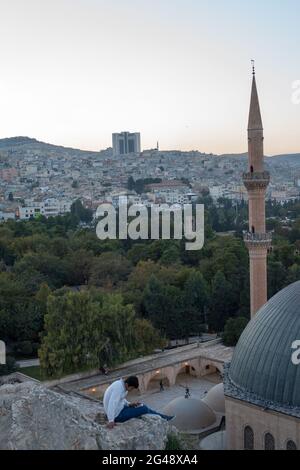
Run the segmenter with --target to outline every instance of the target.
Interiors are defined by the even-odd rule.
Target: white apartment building
[[[21,220],[28,220],[36,217],[40,215],[47,217],[61,215],[70,212],[71,208],[72,202],[64,200],[60,200],[53,198],[49,198],[41,202],[33,202],[29,205],[23,207],[19,206],[17,213],[18,218]]]
[[[10,219],[15,219],[15,214],[14,212],[10,212],[0,211],[0,222],[6,221]]]

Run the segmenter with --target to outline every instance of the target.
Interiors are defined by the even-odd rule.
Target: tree
[[[132,176],[130,176],[127,181],[127,188],[130,192],[131,191],[133,190],[135,186],[135,182]]]
[[[198,334],[201,329],[201,325],[205,324],[206,320],[205,316],[208,299],[208,286],[201,273],[199,272],[192,272],[186,282],[184,288],[184,305],[185,317],[189,325],[188,330],[189,328],[188,334],[194,333]]]
[[[280,261],[274,261],[272,258],[268,260],[268,296],[269,298],[276,294],[279,291],[285,286],[285,284],[287,276],[287,272],[282,262]]]
[[[290,267],[289,267],[286,281],[286,285],[288,285],[300,280],[300,265],[296,264],[294,264]]]
[[[92,252],[84,249],[80,249],[71,253],[66,257],[67,269],[67,284],[73,286],[87,284],[89,280],[95,258]]]
[[[225,326],[223,337],[224,344],[227,346],[236,346],[237,343],[242,333],[246,327],[248,323],[248,320],[244,317],[239,317],[235,318],[229,318],[226,323]]]
[[[100,287],[115,287],[119,283],[126,280],[131,271],[131,263],[123,256],[117,253],[109,252],[102,254],[98,257],[94,259],[91,267],[91,271],[89,283],[92,285]]]
[[[23,258],[14,265],[14,271],[23,281],[25,276],[30,279],[34,274],[39,275],[39,282],[46,282],[49,286],[58,288],[64,285],[67,279],[67,266],[65,260],[46,252],[40,253],[25,254]]]
[[[232,314],[232,302],[230,292],[231,294],[231,285],[226,279],[222,271],[218,271],[215,275],[212,281],[211,290],[211,295],[209,311],[208,319],[210,328],[214,331],[218,332],[223,331],[226,321]]]
[[[17,369],[16,363],[14,358],[10,356],[7,356],[6,359],[6,364],[0,364],[0,376],[3,376],[8,375],[16,371]]]
[[[154,328],[150,321],[140,318],[136,318],[134,328],[136,341],[135,346],[136,353],[140,355],[150,354],[154,348],[161,348],[166,346],[166,340],[162,338],[158,330]]]
[[[143,304],[145,315],[151,322],[163,335],[169,338],[181,338],[186,336],[186,328],[188,323],[183,314],[183,298],[182,291],[174,286],[166,285],[166,286],[154,276],[152,276],[149,281],[144,292],[143,299]]]
[[[160,260],[161,263],[167,265],[175,264],[179,262],[180,262],[180,254],[179,247],[173,244],[167,248],[163,253]]]
[[[0,244],[0,259],[7,265],[13,265],[14,262],[16,258],[16,255],[14,251],[9,245],[9,241],[8,240],[2,241],[1,239]]]
[[[153,340],[153,350],[162,341],[148,323],[144,325],[150,334],[150,338],[138,336],[142,325],[136,322],[135,312],[131,305],[124,305],[122,295],[97,294],[93,295],[87,292],[81,293],[73,293],[69,292],[61,295],[49,297],[47,313],[45,317],[45,331],[39,353],[42,369],[50,376],[63,374],[86,368],[98,367],[105,363],[112,365],[136,357],[137,351],[147,352],[150,348]]]
[[[156,275],[157,276],[160,270],[160,266],[152,261],[140,261],[135,267],[130,274],[126,283],[123,287],[123,294],[127,304],[128,303],[133,304],[137,313],[140,314],[142,313],[143,305],[143,294],[146,287],[152,275]]]
[[[78,199],[72,204],[71,209],[71,215],[72,215],[78,219],[79,221],[88,223],[92,221],[93,215],[92,211],[93,210],[84,208],[84,207],[79,199]]]

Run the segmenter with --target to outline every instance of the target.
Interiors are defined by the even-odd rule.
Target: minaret
[[[243,174],[243,181],[248,193],[249,205],[249,232],[244,233],[244,241],[249,251],[250,265],[250,287],[251,309],[251,317],[253,317],[257,312],[267,301],[267,254],[271,244],[272,238],[270,233],[266,233],[265,210],[265,198],[266,190],[270,180],[270,173],[264,170],[264,141],[262,121],[256,83],[254,63],[253,61],[253,77],[248,127],[248,157],[249,165],[248,172]]]

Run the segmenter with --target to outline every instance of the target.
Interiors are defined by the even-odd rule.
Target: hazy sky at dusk
[[[111,133],[126,130],[141,132],[142,148],[154,147],[159,139],[161,149],[198,149],[203,151],[220,153],[245,151],[247,146],[246,132],[251,80],[250,59],[256,58],[257,78],[265,130],[265,154],[300,152],[300,105],[291,104],[292,83],[300,78],[300,0],[54,0],[0,0],[0,138],[21,135],[27,135],[45,141],[62,145],[97,150],[111,146]]]

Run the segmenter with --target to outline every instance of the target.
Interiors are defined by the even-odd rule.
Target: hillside
[[[49,157],[62,155],[71,157],[73,158],[92,155],[101,155],[101,152],[94,152],[71,148],[69,147],[59,146],[47,143],[41,142],[33,138],[19,136],[10,138],[0,139],[0,153],[8,156],[35,153],[41,155],[45,155]]]
[[[60,146],[42,142],[35,139],[24,136],[18,136],[16,137],[0,139],[0,154],[3,154],[7,156],[11,155],[15,155],[15,156],[28,153],[36,153],[40,155],[43,154],[49,157],[62,155],[74,158],[92,155],[109,155],[110,153],[109,149],[98,152],[88,151],[68,147]],[[300,167],[300,153],[294,154],[286,154],[266,156],[268,163],[273,164],[288,164],[292,166]],[[233,154],[235,153],[230,154],[225,154],[215,155],[215,157],[228,158],[234,158],[238,160],[246,160],[248,155],[247,153]]]

